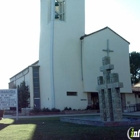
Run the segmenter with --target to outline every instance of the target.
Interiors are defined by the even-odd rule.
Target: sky
[[[40,25],[40,0],[0,0],[0,89],[8,89],[9,78],[13,76],[39,59],[39,47]],[[85,17],[85,33],[87,34],[98,30],[108,26],[124,38],[130,42],[129,52],[135,51],[140,52],[140,43],[139,39],[140,35],[140,0],[86,0],[85,7],[86,12]]]

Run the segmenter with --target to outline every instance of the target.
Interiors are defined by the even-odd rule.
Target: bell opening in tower
[[[58,20],[64,21],[65,19],[65,0],[55,0],[55,19]]]

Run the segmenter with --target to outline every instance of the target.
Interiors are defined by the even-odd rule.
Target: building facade
[[[93,106],[98,103],[98,94],[96,89],[97,85],[97,76],[101,75],[99,68],[101,67],[102,58],[107,55],[106,50],[108,46],[112,50],[109,54],[111,58],[111,63],[114,64],[115,68],[113,71],[119,73],[120,81],[124,83],[124,88],[121,89],[122,97],[122,101],[124,105],[127,105],[127,101],[131,99],[132,91],[131,87],[129,61],[129,42],[122,37],[118,34],[108,27],[106,27],[91,34],[85,36],[85,0],[41,0],[41,26],[40,39],[39,58],[38,62],[28,67],[24,70],[11,78],[10,79],[9,88],[13,84],[17,85],[23,80],[27,81],[30,89],[30,107],[37,105],[38,108],[57,108],[62,110],[65,107],[70,107],[73,109],[85,109],[88,105]],[[29,71],[27,75],[17,79],[20,74],[22,75],[23,71]],[[110,42],[107,44],[107,40]]]
[[[34,108],[35,103],[38,107],[39,109],[40,107],[40,91],[39,76],[39,67],[38,62],[40,61],[36,61],[36,62],[32,64],[12,77],[10,79],[9,85],[9,89],[11,89],[15,88],[19,85],[24,81],[25,81],[26,85],[30,86],[29,87],[30,97],[29,102],[29,106],[32,108]]]

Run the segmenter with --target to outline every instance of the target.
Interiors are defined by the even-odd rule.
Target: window
[[[33,87],[34,95],[33,93],[34,97],[34,104],[36,108],[40,108],[40,91],[39,78],[39,68],[40,67],[36,66],[34,67],[33,68]],[[37,98],[39,99],[36,99]]]
[[[67,92],[67,96],[77,96],[77,92]]]
[[[55,0],[55,19],[63,21],[65,20],[65,0]]]
[[[38,78],[39,77],[39,73],[37,73],[33,72],[33,76],[34,78]]]
[[[86,101],[88,99],[81,99],[81,101]]]
[[[39,73],[39,68],[37,67],[33,67],[33,72],[38,73]]]
[[[37,89],[38,88],[34,88],[34,98],[40,98],[40,95],[39,88]]]
[[[35,87],[39,87],[39,82],[35,82],[35,80],[33,84],[34,86]]]

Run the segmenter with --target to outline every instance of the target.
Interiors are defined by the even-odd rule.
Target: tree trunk
[[[4,110],[0,110],[0,121],[2,119],[4,114]]]

